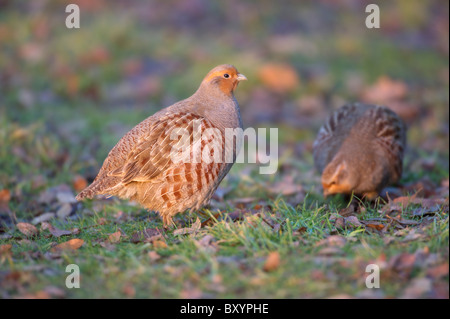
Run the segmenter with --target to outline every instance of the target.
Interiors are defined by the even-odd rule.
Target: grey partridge
[[[324,196],[340,193],[345,194],[354,194],[371,200],[377,197],[384,187],[399,180],[402,174],[403,156],[406,145],[406,129],[404,124],[397,114],[388,108],[383,106],[355,103],[343,106],[332,114],[321,128],[313,145],[313,153],[315,166],[322,175],[321,180],[323,188]]]
[[[135,201],[146,208],[159,213],[163,220],[164,227],[171,225],[173,216],[187,210],[197,210],[207,204],[221,181],[229,171],[235,160],[238,146],[236,140],[230,144],[225,142],[225,129],[242,129],[240,110],[233,93],[239,82],[246,79],[233,65],[220,65],[211,70],[203,80],[197,91],[190,97],[161,110],[143,121],[126,134],[109,153],[94,181],[76,196],[79,201],[100,194],[114,196]],[[231,153],[231,161],[224,158]],[[202,156],[206,151],[209,156]]]

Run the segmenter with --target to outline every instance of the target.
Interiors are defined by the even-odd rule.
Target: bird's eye
[[[224,78],[229,78],[231,76],[228,74],[224,74],[224,76],[223,74]]]

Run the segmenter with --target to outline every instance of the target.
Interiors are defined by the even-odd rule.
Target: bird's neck
[[[193,112],[210,120],[215,125],[223,129],[228,127],[231,128],[242,127],[240,112],[239,106],[233,94],[228,95],[218,90],[203,92],[200,88],[191,98],[197,102],[193,106],[192,110]]]

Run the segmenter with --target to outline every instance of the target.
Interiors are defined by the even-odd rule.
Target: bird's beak
[[[244,75],[239,73],[240,74],[238,74],[236,79],[238,80],[236,81],[240,81],[247,80],[247,77]]]

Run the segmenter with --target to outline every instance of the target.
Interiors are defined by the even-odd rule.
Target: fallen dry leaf
[[[408,92],[406,84],[400,81],[396,81],[386,76],[381,76],[374,85],[367,88],[363,93],[362,97],[364,101],[371,103],[376,103],[387,104],[393,100],[396,100],[404,98]]]
[[[79,192],[85,188],[86,188],[88,184],[87,180],[83,177],[79,175],[77,175],[73,180],[73,188],[78,192]]]
[[[174,235],[178,235],[191,234],[198,232],[198,231],[201,227],[201,222],[199,218],[197,217],[196,221],[193,225],[192,223],[192,227],[178,229],[173,232]]]
[[[380,231],[385,227],[382,223],[374,221],[368,221],[370,222],[362,221],[363,224],[367,227]]]
[[[259,78],[264,85],[274,91],[280,93],[286,93],[291,91],[297,89],[300,81],[297,72],[291,65],[282,63],[268,63],[261,67],[258,73]],[[278,76],[274,76],[275,73]]]
[[[46,222],[42,222],[41,225],[41,230],[48,230],[53,236],[58,238],[58,237],[70,235],[74,234],[74,231],[68,230],[61,230],[51,225],[50,223]]]
[[[427,270],[427,276],[432,278],[434,279],[438,279],[442,277],[447,276],[449,273],[449,263],[447,262],[440,265],[432,267]]]
[[[280,257],[279,253],[275,251],[270,253],[269,254],[264,264],[263,269],[264,271],[269,272],[276,270],[279,267],[280,263]]]
[[[3,189],[1,190],[0,191],[0,205],[2,204],[6,204],[10,201],[11,197],[10,191],[7,189]]]
[[[168,247],[166,243],[163,241],[161,240],[157,240],[153,242],[153,246],[157,249],[163,249]]]
[[[161,258],[161,256],[155,251],[150,251],[149,250],[148,255],[151,261],[155,261]]]
[[[57,252],[67,250],[76,250],[80,248],[84,243],[84,240],[80,239],[71,239],[71,240],[64,242],[55,246],[50,250],[53,252]]]
[[[137,232],[131,235],[131,242],[135,243],[144,242],[151,242],[162,237],[161,231],[159,229],[153,228],[148,228],[143,231]]]
[[[28,223],[19,223],[16,225],[20,232],[26,236],[28,237],[32,237],[37,235],[38,234],[38,230],[35,226]]]
[[[121,232],[120,231],[116,231],[118,232],[113,233],[108,236],[108,239],[110,243],[118,243],[120,240],[121,236]]]
[[[347,227],[352,228],[356,228],[362,226],[361,222],[360,222],[356,216],[347,216],[349,217],[344,217],[345,223]]]

